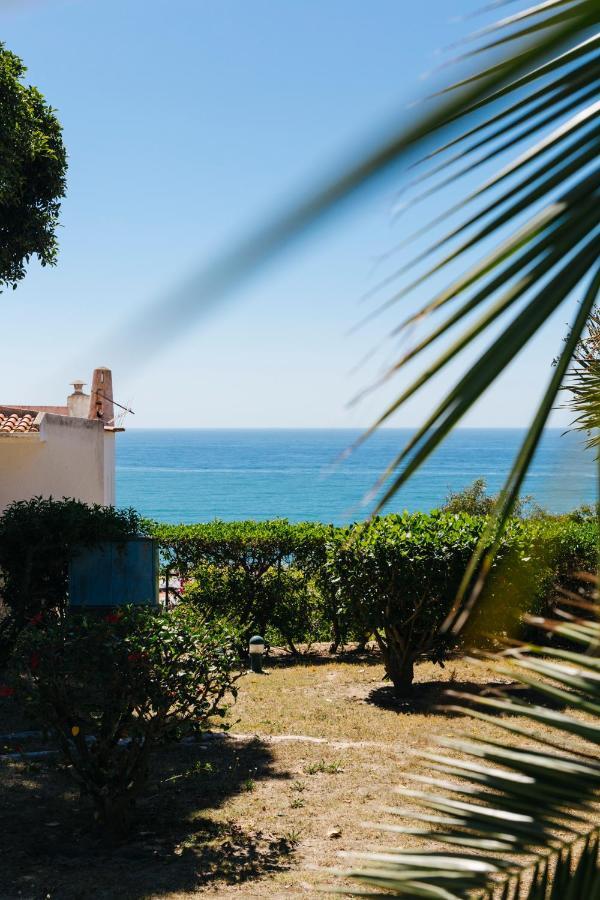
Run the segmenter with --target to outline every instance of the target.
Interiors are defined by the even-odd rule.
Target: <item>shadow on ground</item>
[[[563,709],[564,705],[540,694],[534,690],[525,688],[516,682],[512,684],[496,682],[485,683],[470,681],[438,680],[414,684],[409,695],[397,698],[391,685],[386,685],[375,688],[366,695],[364,701],[379,708],[393,711],[399,714],[420,713],[450,717],[461,715],[450,707],[455,706],[478,708],[477,701],[478,697],[508,697],[520,703],[534,703],[552,709]],[[487,706],[485,712],[490,715],[501,715],[500,711]],[[450,694],[451,691],[466,695],[458,699]]]
[[[90,826],[90,811],[79,803],[67,772],[58,764],[46,763],[38,765],[20,764],[3,771],[0,782],[0,900],[46,897],[74,900],[78,898],[117,898],[127,900],[193,890],[209,884],[245,882],[289,867],[294,849],[293,837],[243,830],[234,823],[211,820],[210,812],[234,794],[251,791],[255,781],[288,776],[273,772],[271,751],[258,740],[243,745],[226,739],[207,745],[197,744],[164,749],[156,761],[154,777],[145,800],[140,803],[137,832],[125,843],[110,848]]]
[[[380,663],[382,659],[380,651],[372,646],[365,648],[351,648],[334,652],[329,652],[325,645],[318,645],[317,649],[302,650],[295,654],[288,651],[279,649],[269,652],[264,659],[264,665],[267,671],[270,669],[309,666],[330,665],[334,663],[344,663],[361,665],[368,664]]]

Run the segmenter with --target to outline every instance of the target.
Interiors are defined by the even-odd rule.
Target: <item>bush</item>
[[[580,591],[582,582],[573,576],[582,571],[593,572],[597,571],[598,529],[595,520],[579,522],[560,516],[510,522],[504,535],[499,556],[490,574],[482,599],[470,621],[466,636],[472,640],[482,633],[497,635],[507,634],[525,638],[534,637],[522,624],[524,614],[539,616],[552,615],[552,608],[563,590]]]
[[[384,517],[337,532],[328,547],[330,579],[336,584],[339,603],[358,627],[373,635],[383,654],[386,672],[398,694],[404,694],[411,688],[415,659],[427,654],[437,661],[443,660],[444,648],[437,639],[437,632],[451,605],[468,562],[476,546],[483,527],[483,520],[468,515],[404,514]]]
[[[248,590],[248,580],[246,572],[240,568],[231,568],[207,564],[196,568],[192,580],[186,584],[184,596],[186,602],[193,604],[208,620],[224,620],[239,636],[241,645],[245,650],[250,634],[259,631],[270,644],[287,646],[292,653],[298,653],[296,644],[302,642],[309,643],[327,627],[323,622],[318,596],[301,570],[292,565],[278,568],[269,568],[261,575],[258,588],[253,599],[259,601],[265,613],[261,624],[254,625],[260,613],[247,606]]]
[[[387,674],[398,694],[406,693],[411,686],[415,660],[424,656],[441,663],[449,647],[439,636],[439,628],[450,610],[470,558],[483,532],[486,518],[462,514],[434,513],[427,515],[418,513],[384,517],[336,533],[329,545],[329,577],[337,586],[339,604],[356,627],[373,635],[383,654]],[[521,520],[512,519],[504,533],[480,603],[472,619],[467,637],[471,644],[514,634],[520,629],[524,613],[539,614],[545,613],[559,586],[569,587],[569,580],[577,569],[596,570],[597,529],[594,523],[580,524],[550,519]]]
[[[566,518],[575,522],[581,523],[598,522],[600,518],[600,503],[592,504],[583,504],[564,516]]]
[[[440,511],[447,513],[459,513],[464,512],[471,515],[486,516],[491,515],[499,496],[487,492],[487,481],[483,478],[477,478],[470,485],[459,491],[449,493]],[[517,518],[539,518],[548,514],[536,503],[530,494],[516,500],[513,516]]]
[[[154,526],[153,531],[161,543],[164,566],[189,579],[184,595],[209,618],[226,619],[241,629],[244,644],[254,630],[295,650],[296,643],[332,636],[332,650],[349,639],[363,640],[373,634],[383,651],[388,672],[401,691],[410,685],[415,660],[424,655],[441,660],[446,650],[435,635],[453,600],[467,564],[483,530],[487,518],[464,512],[383,516],[370,524],[357,524],[347,528],[280,521],[221,523],[187,526]],[[476,642],[515,632],[524,612],[545,613],[559,585],[570,587],[569,574],[579,569],[595,570],[598,528],[594,518],[547,517],[513,518],[506,529],[482,599],[471,622],[470,636]]]
[[[226,619],[237,626],[244,644],[256,630],[263,636],[280,634],[291,649],[295,649],[295,643],[311,639],[322,620],[320,613],[320,595],[315,592],[311,583],[324,555],[323,526],[306,524],[293,525],[283,519],[267,522],[221,522],[184,526],[154,526],[153,533],[160,541],[163,554],[163,568],[175,572],[188,581],[184,595],[208,616]]]
[[[64,756],[83,793],[92,800],[96,818],[108,836],[117,838],[130,828],[136,801],[147,782],[151,752],[161,742],[207,728],[212,717],[225,714],[224,697],[236,694],[232,672],[237,663],[230,634],[207,627],[196,611],[184,605],[171,612],[160,612],[147,608],[124,608],[100,618],[70,615],[61,619],[55,613],[40,615],[21,633],[12,661],[13,677],[17,693],[32,716],[56,734]]]
[[[37,498],[11,503],[0,517],[0,570],[2,574],[1,597],[4,615],[0,623],[0,664],[7,655],[17,635],[26,622],[39,613],[51,610],[64,611],[67,602],[69,561],[75,545],[91,545],[99,541],[118,541],[142,533],[142,521],[133,509],[123,510],[95,505],[91,506],[77,500],[64,498],[60,500]]]

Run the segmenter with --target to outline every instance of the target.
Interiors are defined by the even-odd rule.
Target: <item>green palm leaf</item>
[[[441,213],[402,244],[403,252],[415,241],[409,257],[371,293],[384,292],[378,309],[392,309],[417,289],[426,290],[432,278],[452,272],[445,289],[433,292],[412,316],[402,312],[395,335],[443,308],[447,315],[443,322],[435,323],[411,351],[403,354],[390,366],[385,378],[402,376],[406,365],[440,340],[450,342],[412,383],[402,388],[372,428],[384,423],[435,376],[444,374],[450,364],[470,353],[467,369],[407,445],[392,460],[376,491],[379,510],[407,481],[509,365],[529,345],[552,314],[567,303],[582,301],[570,333],[578,339],[585,326],[585,312],[595,300],[600,243],[600,9],[599,0],[539,0],[474,35],[460,61],[467,74],[444,88],[416,115],[337,169],[336,174],[264,224],[196,278],[182,292],[143,316],[125,336],[126,346],[165,331],[174,336],[207,301],[224,294],[351,197],[402,165],[416,167],[413,187],[422,192],[409,203],[414,204],[439,191]],[[574,351],[576,339],[563,348],[559,369],[553,374],[500,497],[494,528],[500,530],[512,509]],[[515,156],[454,206],[443,200],[448,184],[475,177],[480,168],[511,153]],[[580,422],[596,424],[598,413],[589,409],[591,392],[580,387]],[[468,574],[471,579],[478,564],[485,574],[494,552],[483,561],[479,553]],[[489,336],[489,347],[475,355],[475,342]],[[456,629],[464,619],[456,611],[446,627]],[[446,227],[451,216],[459,221]]]
[[[590,654],[600,639],[600,623],[571,617],[566,623],[541,620],[535,623],[549,633],[566,635],[574,624],[589,636],[582,652],[528,645],[491,657],[499,674],[569,706],[561,712],[506,696],[479,698],[475,710],[456,704],[451,710],[491,721],[508,735],[519,735],[519,741],[482,739],[467,736],[441,740],[442,750],[422,755],[434,776],[411,776],[416,788],[402,791],[402,796],[418,806],[418,812],[399,807],[386,810],[396,820],[379,827],[392,836],[426,837],[433,850],[393,849],[378,853],[350,854],[354,866],[339,873],[357,885],[356,890],[341,887],[334,892],[350,896],[450,898],[518,898],[522,900],[582,899],[600,898],[599,821],[600,760],[597,751],[600,741],[600,659]],[[419,827],[402,824],[405,819],[422,821]],[[492,720],[481,708],[501,713]]]
[[[520,152],[497,173],[420,231],[425,236],[451,215],[462,214],[464,219],[425,247],[417,247],[409,262],[380,285],[383,290],[400,281],[385,305],[396,302],[451,265],[464,265],[464,271],[446,290],[429,300],[412,318],[421,319],[440,306],[459,306],[442,325],[436,325],[412,353],[399,359],[387,374],[396,376],[411,359],[431,343],[442,339],[476,307],[482,310],[478,327],[469,327],[410,388],[403,390],[375,424],[384,422],[435,373],[443,371],[456,355],[469,350],[474,340],[486,334],[501,314],[514,316],[499,339],[477,359],[413,441],[390,465],[380,506],[390,499],[511,361],[528,344],[552,312],[586,287],[598,256],[598,244],[592,240],[600,224],[596,201],[600,190],[600,102],[600,4],[595,0],[544,0],[508,16],[476,35],[461,64],[472,67],[468,74],[439,93],[424,112],[355,159],[332,178],[259,229],[195,280],[179,303],[170,298],[168,316],[186,326],[193,304],[228,290],[349,197],[401,163],[412,163],[417,152],[423,152],[423,171],[417,183],[432,181],[425,194],[442,189],[514,148]],[[504,496],[508,507],[522,478],[516,470]],[[427,269],[407,283],[406,274],[431,259]],[[153,327],[161,328],[163,308],[153,318]],[[571,270],[569,259],[577,259],[576,271]],[[142,335],[148,329],[148,318],[141,325]]]
[[[567,405],[575,415],[570,428],[583,432],[587,435],[587,447],[597,449],[600,445],[600,310],[596,306],[590,315],[588,322],[587,336],[578,342],[573,358],[573,363],[564,388],[570,395]]]

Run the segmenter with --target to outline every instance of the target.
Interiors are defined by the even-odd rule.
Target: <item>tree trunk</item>
[[[117,843],[128,837],[133,825],[135,817],[135,798],[130,791],[126,793],[113,796],[94,796],[94,803],[97,820],[106,840],[110,843]]]
[[[384,656],[386,672],[394,687],[394,692],[396,696],[401,698],[410,695],[414,677],[414,658],[401,633],[393,626],[385,626],[385,643],[380,643]]]
[[[341,633],[338,617],[335,613],[331,613],[331,642],[328,653],[335,654],[342,642]]]
[[[411,694],[414,675],[414,662],[412,658],[397,659],[392,657],[386,661],[386,671],[388,676],[393,683],[395,695],[400,698],[405,697]]]

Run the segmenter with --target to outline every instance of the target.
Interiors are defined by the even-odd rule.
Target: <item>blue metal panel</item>
[[[155,541],[149,538],[135,538],[120,542],[103,542],[90,547],[78,547],[71,560],[69,571],[69,601],[71,606],[106,607],[125,605],[156,605],[158,601],[158,549]]]

